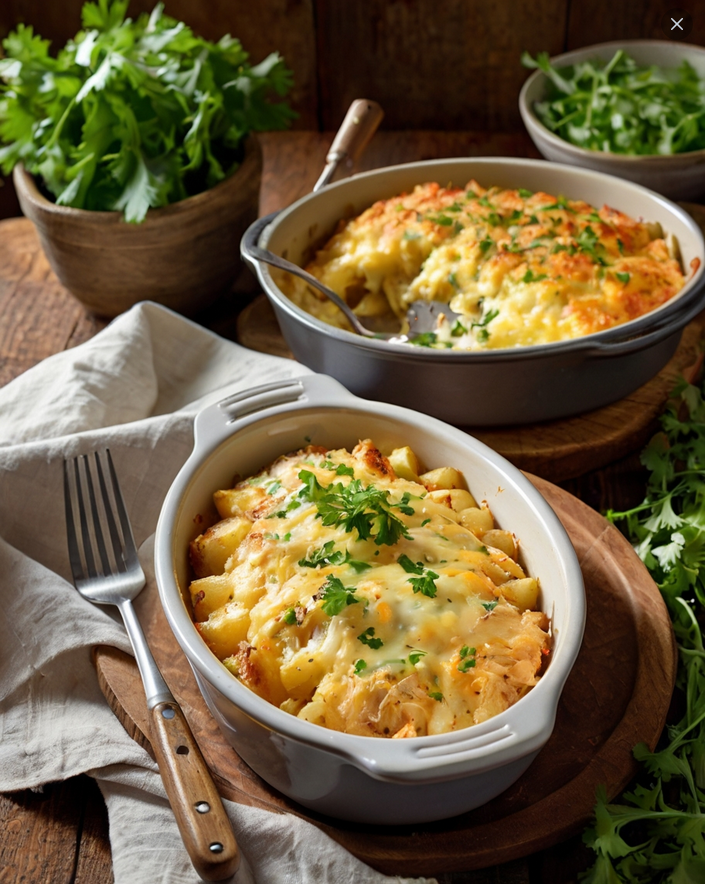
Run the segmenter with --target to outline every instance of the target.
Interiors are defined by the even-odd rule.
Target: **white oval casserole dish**
[[[454,816],[482,805],[509,787],[521,775],[551,735],[560,694],[580,649],[585,621],[584,585],[577,558],[565,530],[549,505],[520,471],[479,441],[444,423],[408,409],[357,398],[328,376],[310,375],[241,392],[203,410],[196,418],[194,449],[165,498],[156,533],[155,566],[160,597],[170,625],[195,674],[202,694],[228,742],[262,778],[282,793],[315,811],[351,821],[379,824],[421,823]],[[448,464],[462,470],[476,499],[487,501],[499,526],[513,531],[519,538],[524,568],[541,581],[540,607],[552,617],[553,657],[541,681],[516,705],[484,723],[447,734],[394,740],[344,734],[298,719],[265,701],[239,682],[210,651],[194,627],[187,604],[189,582],[188,543],[216,516],[211,496],[216,489],[231,487],[235,476],[249,476],[279,456],[308,444],[348,448],[368,437],[384,452],[409,444],[429,468]]]

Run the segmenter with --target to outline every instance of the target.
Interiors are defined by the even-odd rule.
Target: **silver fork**
[[[84,598],[101,605],[115,604],[120,611],[132,645],[145,690],[151,725],[151,742],[168,796],[183,840],[195,869],[204,881],[219,881],[233,876],[239,866],[239,852],[231,825],[207,766],[181,709],[171,693],[152,655],[132,603],[147,581],[138,559],[134,539],[110,453],[105,450],[106,469],[99,453],[95,452],[94,463],[86,454],[64,463],[64,490],[69,559],[76,588]]]

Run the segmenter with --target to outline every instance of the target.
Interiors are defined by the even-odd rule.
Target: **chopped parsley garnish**
[[[363,670],[367,668],[367,662],[363,659],[358,659],[354,665],[354,674],[360,674]]]
[[[537,282],[547,278],[547,274],[534,274],[533,270],[530,267],[525,273],[521,281],[525,283]]]
[[[630,280],[630,274],[627,272],[617,272],[615,275],[618,280],[622,283],[626,285]]]
[[[267,495],[273,495],[283,487],[280,481],[277,480],[271,484],[267,489]]]
[[[408,659],[411,665],[416,665],[422,657],[428,653],[421,650],[413,650],[409,655]]]
[[[414,593],[420,593],[430,598],[436,597],[437,592],[437,588],[434,581],[438,579],[439,575],[431,570],[426,568],[421,562],[414,563],[407,555],[403,554],[396,560],[406,573],[417,575],[419,576],[410,577],[408,581],[411,585]]]
[[[451,337],[459,337],[467,333],[467,328],[459,321],[461,320],[456,320],[451,330]]]
[[[523,199],[527,199],[533,195],[533,192],[524,188],[519,188],[517,192],[519,196]]]
[[[448,276],[448,281],[453,288],[458,289],[460,287],[455,273],[451,272]]]
[[[431,522],[431,519],[429,518],[425,518],[421,523],[421,527],[423,527],[427,524]]]
[[[465,672],[476,666],[476,660],[475,656],[476,652],[476,648],[471,648],[465,645],[460,650],[459,654],[460,658],[460,661],[457,668],[460,672]]]
[[[429,698],[430,698],[439,702],[443,701],[443,694],[440,692],[433,692],[429,691],[428,694]]]
[[[479,321],[471,323],[471,328],[477,329],[476,336],[477,340],[484,343],[489,339],[489,331],[486,326],[495,318],[499,315],[499,309],[490,309]]]
[[[303,619],[303,609],[299,608],[300,614],[297,611],[298,606],[294,606],[289,608],[284,612],[283,617],[284,622],[290,625],[300,624]]]
[[[484,254],[494,245],[494,240],[489,237],[485,237],[484,239],[480,240],[478,244],[481,252]]]
[[[384,643],[381,639],[375,637],[375,627],[370,627],[356,637],[358,640],[372,649],[376,650],[382,647]]]
[[[323,546],[313,551],[309,559],[302,558],[298,563],[300,567],[318,568],[327,565],[341,564],[344,560],[344,553],[340,550],[334,551],[335,540],[331,540],[326,542]]]
[[[498,602],[495,600],[487,602],[482,602],[482,606],[486,611],[491,612],[497,606]]]
[[[604,250],[604,246],[599,241],[598,235],[589,225],[580,232],[577,238],[577,243],[580,250],[591,257],[595,262],[603,265],[606,263],[604,259],[597,251]]]
[[[338,483],[327,486],[321,485],[313,473],[303,469],[298,475],[304,486],[299,493],[300,497],[313,502],[325,527],[343,527],[348,533],[355,531],[362,540],[373,539],[376,545],[395,545],[401,537],[411,539],[405,524],[393,510],[398,510],[405,515],[414,515],[414,509],[408,504],[411,496],[407,491],[397,504],[390,502],[389,493],[372,485],[363,488],[361,480],[353,479],[346,485]]]
[[[355,587],[345,587],[339,578],[329,575],[325,583],[319,590],[313,598],[316,599],[323,599],[322,608],[325,613],[331,617],[340,613],[349,605],[358,603],[360,601],[354,595],[355,591]]]

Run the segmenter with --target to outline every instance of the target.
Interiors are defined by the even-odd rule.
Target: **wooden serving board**
[[[626,786],[637,770],[631,749],[641,741],[653,749],[663,729],[675,679],[676,649],[669,617],[659,591],[626,539],[601,516],[564,490],[536,477],[529,477],[560,517],[576,549],[585,581],[587,598],[587,624],[582,649],[561,697],[555,728],[550,740],[524,775],[506,792],[480,809],[446,821],[407,827],[366,827],[317,816],[283,797],[259,778],[225,741],[200,694],[190,668],[165,619],[152,575],[138,600],[140,618],[159,666],[187,717],[223,796],[242,804],[298,814],[312,822],[368,864],[388,874],[429,875],[483,868],[517,859],[559,843],[582,829],[592,815],[596,788],[602,783],[611,799]],[[132,737],[149,750],[149,728],[144,693],[134,659],[114,649],[99,646],[93,651],[100,684],[114,711]]]

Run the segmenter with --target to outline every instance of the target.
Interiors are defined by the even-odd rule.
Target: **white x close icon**
[[[673,18],[670,20],[674,23],[672,27],[671,26],[671,31],[673,31],[676,27],[682,30],[681,23],[683,21],[683,17],[677,21]]]

